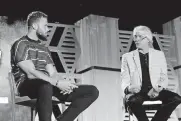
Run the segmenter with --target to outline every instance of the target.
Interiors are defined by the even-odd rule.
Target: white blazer
[[[122,96],[125,97],[124,91],[126,87],[127,87],[130,85],[134,85],[136,84],[141,87],[142,85],[142,72],[141,67],[139,53],[137,48],[136,50],[126,53],[122,56],[121,73],[121,80]],[[163,86],[161,87],[166,88],[168,84],[167,66],[167,64],[165,56],[163,52],[152,48],[150,48],[149,51],[149,71],[151,83],[154,89],[158,90],[158,85]]]

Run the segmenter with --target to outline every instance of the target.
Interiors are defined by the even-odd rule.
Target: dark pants
[[[34,79],[32,80],[28,80],[24,81],[22,85],[20,86],[19,91],[21,96],[28,96],[31,98],[37,98],[37,109],[39,116],[40,121],[51,121],[52,107],[52,96],[53,96],[57,97],[60,101],[71,102],[70,106],[65,110],[60,118],[60,121],[73,121],[78,115],[92,104],[98,97],[99,93],[98,89],[94,86],[90,85],[82,85],[75,89],[74,90],[72,93],[64,95],[60,93],[60,91],[57,87],[53,86],[49,83],[45,81],[38,79]]]
[[[147,93],[143,94],[144,93],[138,93],[130,97],[126,103],[129,107],[133,113],[134,113],[138,120],[139,121],[149,121],[144,108],[143,107],[143,102],[148,100],[152,101],[156,100],[160,100],[162,101],[162,105],[161,106],[157,111],[155,115],[152,119],[152,121],[167,121],[173,111],[181,102],[181,96],[173,92],[166,90],[162,90],[159,94],[159,96],[154,99],[150,99],[147,95]]]

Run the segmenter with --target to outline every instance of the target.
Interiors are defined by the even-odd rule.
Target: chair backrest
[[[10,71],[8,74],[8,78],[10,87],[11,94],[13,95],[13,97],[20,95],[18,93],[17,86],[16,88],[14,77],[12,73]]]

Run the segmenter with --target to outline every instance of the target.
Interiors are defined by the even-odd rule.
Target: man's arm
[[[168,84],[168,80],[167,69],[167,64],[165,56],[163,52],[161,51],[159,55],[160,59],[159,61],[160,63],[160,77],[154,89],[153,87],[148,93],[148,96],[152,98],[154,98],[158,96],[160,91],[162,91],[165,87],[165,90]]]
[[[60,81],[60,79],[63,80],[64,80],[64,78],[57,75],[58,73],[54,65],[52,64],[47,64],[46,66],[46,70],[51,78],[59,79]]]
[[[40,71],[36,70],[34,65],[32,61],[30,60],[26,60],[24,61],[20,61],[18,64],[19,67],[27,74],[28,78],[32,78],[34,76],[36,78],[38,78],[48,82],[55,86],[57,81],[57,80],[54,79],[45,74]]]
[[[58,74],[55,68],[52,63],[50,63],[46,65],[46,69],[49,74],[50,77],[56,80],[61,80],[61,82],[59,83],[62,87],[63,84],[68,84],[69,88],[72,88],[67,91],[68,90],[62,90],[61,93],[66,94],[68,94],[72,92],[74,88],[78,88],[78,86],[77,86],[73,83],[72,83],[69,81],[62,79],[64,78],[57,75]]]
[[[14,53],[10,55],[13,57],[13,61],[27,74],[28,78],[32,79],[33,78],[38,78],[51,83],[53,85],[55,85],[56,82],[57,81],[49,77],[43,73],[35,69],[35,67],[31,59],[31,56],[28,54],[29,52],[30,45],[26,42],[28,41],[20,40],[19,40],[15,42],[12,48],[14,52]]]
[[[67,94],[71,93],[74,88],[78,88],[79,87],[67,81],[59,81],[62,79],[58,78],[53,77],[54,73],[55,74],[54,69],[52,67],[49,71],[52,69],[53,70],[54,70],[54,71],[53,72],[52,70],[50,74],[52,74],[52,77],[43,73],[40,71],[36,70],[34,65],[32,61],[30,60],[25,60],[27,61],[22,61],[18,63],[19,67],[27,74],[28,78],[38,78],[48,82],[55,86],[59,88],[63,94]]]
[[[163,52],[161,50],[161,58],[160,56],[161,60],[160,63],[161,61],[161,66],[160,70],[161,68],[160,73],[160,79],[157,86],[158,88],[159,89],[155,89],[160,92],[163,88],[167,88],[168,84],[168,76],[167,72],[168,74],[167,68],[167,64],[165,56]]]
[[[128,92],[128,87],[130,84],[130,77],[129,70],[127,62],[125,55],[125,53],[122,57],[121,70],[121,87],[123,92],[123,96],[127,90]]]
[[[65,80],[59,76],[57,78],[57,73],[58,73],[54,65],[54,62],[53,62],[50,50],[49,50],[47,46],[46,50],[48,54],[47,55],[46,60],[47,64],[45,68],[46,68],[46,70],[51,78],[52,78],[60,79]]]
[[[46,70],[48,73],[50,77],[54,76],[57,72],[54,66],[52,65],[54,64],[47,64],[46,66]]]

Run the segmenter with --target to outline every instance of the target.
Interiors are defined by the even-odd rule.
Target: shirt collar
[[[39,40],[34,40],[30,38],[26,35],[27,36],[25,36],[28,41],[36,43],[41,43],[41,41]]]
[[[139,51],[139,55],[148,56],[149,52],[144,54],[140,52]]]

